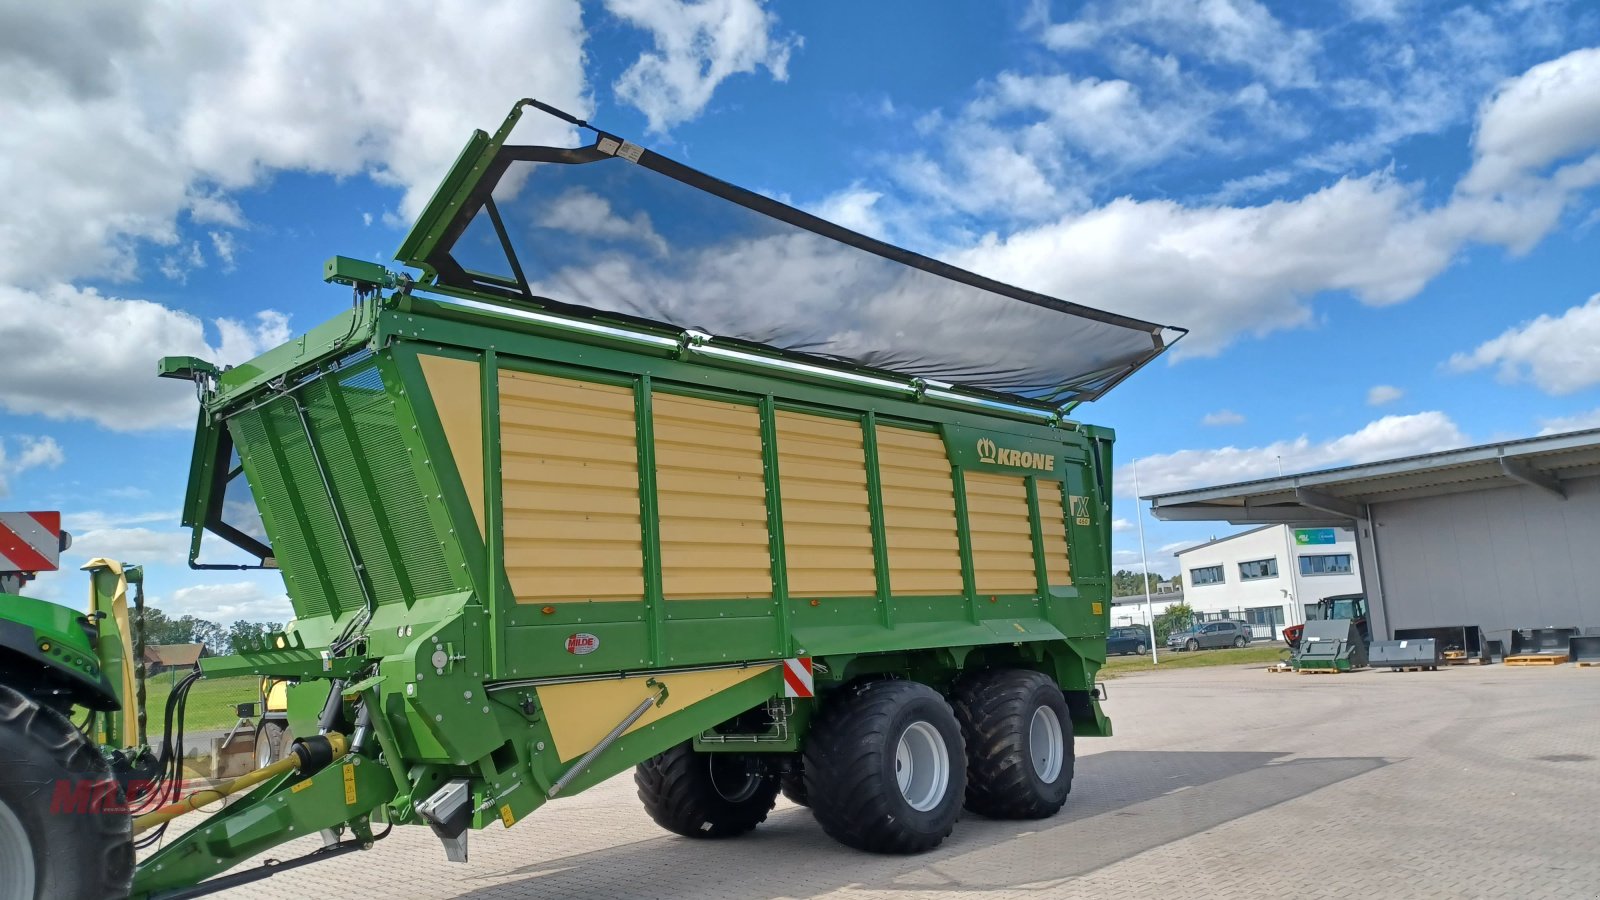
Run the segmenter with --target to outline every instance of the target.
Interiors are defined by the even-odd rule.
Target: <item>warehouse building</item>
[[[1539,627],[1600,628],[1600,608],[1593,556],[1600,547],[1600,429],[1512,441],[1256,481],[1150,496],[1154,516],[1165,521],[1225,521],[1242,525],[1288,525],[1294,528],[1343,528],[1353,530],[1362,587],[1371,607],[1375,637],[1391,637],[1396,629],[1477,624],[1490,639],[1508,640],[1511,630]],[[1192,599],[1199,591],[1186,583],[1186,592]]]
[[[1362,592],[1354,528],[1337,526],[1296,528],[1286,525],[1265,525],[1177,552],[1187,602],[1200,619],[1233,618],[1249,623],[1254,638],[1278,639],[1284,626],[1305,622],[1305,608],[1323,597]]]

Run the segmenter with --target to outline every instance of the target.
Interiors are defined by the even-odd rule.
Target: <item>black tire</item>
[[[1233,646],[1238,649],[1242,649],[1246,647],[1248,643],[1247,639],[1242,636],[1235,638]]]
[[[256,768],[261,768],[284,758],[288,752],[293,738],[287,723],[274,720],[265,720],[258,724],[256,732]]]
[[[780,779],[781,792],[783,796],[795,804],[802,807],[809,807],[810,803],[805,786],[803,772],[795,772],[782,775]]]
[[[131,841],[132,818],[123,808],[122,794],[97,748],[67,718],[15,691],[0,685],[0,777],[0,894],[9,898],[16,891],[29,900],[127,898],[136,862]]]
[[[1187,643],[1185,649],[1190,652],[1197,652],[1199,648],[1199,644],[1197,640],[1191,638]]]
[[[938,846],[951,832],[960,814],[966,781],[964,743],[953,711],[942,695],[925,685],[900,679],[864,683],[838,692],[822,708],[808,738],[804,754],[804,786],[814,816],[829,836],[851,848],[878,853],[906,854],[923,852]],[[901,758],[902,743],[913,767],[923,758],[920,775]],[[902,773],[912,780],[905,790],[898,783]],[[907,790],[916,795],[916,804],[908,799]]]
[[[750,832],[765,819],[775,803],[779,788],[777,776],[759,769],[748,755],[735,753],[696,753],[687,741],[636,766],[635,779],[638,795],[652,819],[661,827],[685,837],[711,839],[732,837]]]
[[[1060,687],[1047,676],[1034,671],[998,669],[979,672],[959,681],[953,693],[954,706],[966,744],[968,764],[965,804],[969,811],[993,819],[1042,819],[1055,815],[1067,800],[1073,776],[1074,745],[1070,713]]]

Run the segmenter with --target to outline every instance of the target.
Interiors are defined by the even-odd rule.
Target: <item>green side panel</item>
[[[362,607],[364,592],[343,536],[347,533],[378,605],[453,592],[456,588],[429,513],[427,498],[400,430],[394,397],[388,389],[377,358],[367,357],[325,374],[292,392],[230,416],[228,423],[299,619],[339,614]],[[295,405],[302,404],[310,435]]]

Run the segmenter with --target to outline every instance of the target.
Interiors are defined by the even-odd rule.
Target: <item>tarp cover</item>
[[[422,262],[446,285],[499,295],[507,300],[588,315],[603,313],[960,386],[1034,400],[1052,406],[1095,397],[1166,349],[1162,326],[1100,311],[1014,288],[844,229],[782,203],[711,178],[674,161],[602,134],[595,146],[574,149],[502,146]]]

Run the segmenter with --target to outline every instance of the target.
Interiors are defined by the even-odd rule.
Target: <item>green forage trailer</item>
[[[466,860],[472,829],[506,826],[632,767],[644,810],[666,829],[693,838],[735,837],[760,825],[780,791],[809,808],[827,834],[858,850],[910,854],[939,845],[963,810],[998,818],[1044,818],[1063,806],[1072,782],[1075,737],[1110,734],[1096,682],[1109,621],[1111,432],[1066,417],[1163,351],[1176,331],[1020,290],[868,238],[690,169],[533,101],[523,101],[495,136],[476,133],[397,254],[403,272],[341,257],[328,261],[325,279],[351,288],[350,308],[292,342],[226,371],[192,358],[164,359],[161,374],[197,383],[202,405],[185,510],[196,564],[278,568],[297,614],[286,632],[201,665],[207,677],[249,674],[287,679],[293,754],[240,780],[134,817],[132,841],[169,829],[130,875],[135,897],[190,896],[272,874],[234,864],[294,837],[322,832],[324,848],[276,869],[370,847],[394,826],[431,827],[449,859]],[[571,129],[573,148],[514,144],[512,129],[528,107]],[[170,821],[223,792],[236,798],[219,812]]]

